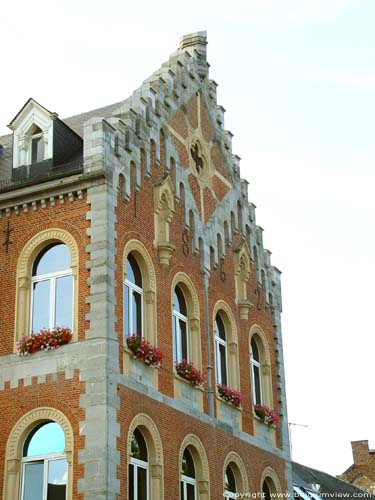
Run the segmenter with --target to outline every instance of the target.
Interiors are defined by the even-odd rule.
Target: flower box
[[[233,389],[223,384],[218,384],[217,387],[220,398],[238,408],[240,407],[242,400],[242,395],[240,392]]]
[[[72,338],[72,333],[69,327],[55,327],[51,329],[43,329],[38,333],[33,333],[28,336],[23,336],[16,344],[18,355],[25,355],[34,353],[41,350],[46,351],[57,349],[62,345],[69,343]]]
[[[200,371],[194,367],[192,362],[188,362],[185,358],[181,362],[177,362],[175,366],[177,374],[191,384],[195,386],[201,387],[203,384],[203,380],[202,375]]]
[[[278,413],[274,410],[265,405],[256,404],[254,407],[254,411],[257,417],[259,417],[263,422],[265,424],[269,426],[275,425],[276,426],[279,422],[279,417]]]
[[[127,346],[132,353],[133,354],[133,358],[142,361],[147,365],[157,367],[162,363],[163,355],[160,349],[154,346],[144,338],[135,334],[126,337]]]

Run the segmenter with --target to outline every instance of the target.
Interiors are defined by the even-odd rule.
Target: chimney
[[[370,457],[369,450],[368,440],[364,440],[360,441],[352,441],[351,443],[354,465],[357,466],[364,465],[368,465]]]
[[[199,32],[193,33],[185,35],[181,38],[180,43],[179,50],[184,50],[188,48],[194,48],[205,55],[206,55],[207,37],[207,31],[201,31]]]

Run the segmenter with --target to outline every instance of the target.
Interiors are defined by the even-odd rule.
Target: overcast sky
[[[0,34],[1,52],[1,87],[0,134],[8,133],[7,125],[30,96],[62,118],[119,101],[127,97],[177,49],[180,35],[201,30],[208,30],[208,58],[211,65],[210,76],[219,84],[218,101],[226,110],[226,127],[234,134],[233,151],[242,158],[241,173],[249,182],[250,199],[257,205],[257,223],[265,229],[264,243],[273,253],[271,262],[283,271],[283,326],[289,420],[309,427],[292,427],[293,460],[333,474],[342,473],[352,462],[350,440],[367,439],[375,446],[373,379],[375,338],[373,317],[375,240],[374,236],[375,98],[375,2],[358,0],[191,0],[187,3],[165,0],[154,1],[94,0],[25,1],[13,0],[2,5]]]

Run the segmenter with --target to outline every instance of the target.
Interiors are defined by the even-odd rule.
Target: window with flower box
[[[216,374],[216,378],[217,384],[221,384],[228,385],[228,361],[227,342],[227,338],[225,326],[222,318],[220,314],[221,313],[217,313],[214,326],[215,348]]]
[[[272,383],[271,372],[270,352],[266,335],[258,325],[253,325],[250,330],[249,347],[250,370],[252,399],[254,405],[258,404],[273,407]]]
[[[189,361],[190,357],[189,348],[189,339],[188,316],[187,306],[185,298],[181,288],[177,285],[174,290],[173,301],[172,326],[173,330],[173,339],[174,361],[179,362],[183,360]]]
[[[143,335],[143,305],[144,301],[142,273],[136,259],[131,252],[127,257],[125,267],[126,271],[124,283],[124,333],[126,337],[133,334],[141,336]]]
[[[32,272],[31,316],[30,324],[31,326],[31,332],[37,332],[44,328],[52,328],[57,325],[72,329],[73,325],[73,302],[74,296],[73,279],[73,275],[71,267],[71,256],[68,246],[62,243],[54,243],[45,247],[37,256],[34,262]]]

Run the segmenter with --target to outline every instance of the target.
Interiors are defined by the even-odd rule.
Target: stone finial
[[[193,48],[205,54],[206,54],[207,38],[207,31],[201,31],[199,32],[193,33],[185,35],[181,38],[179,50],[184,50],[188,48]]]

